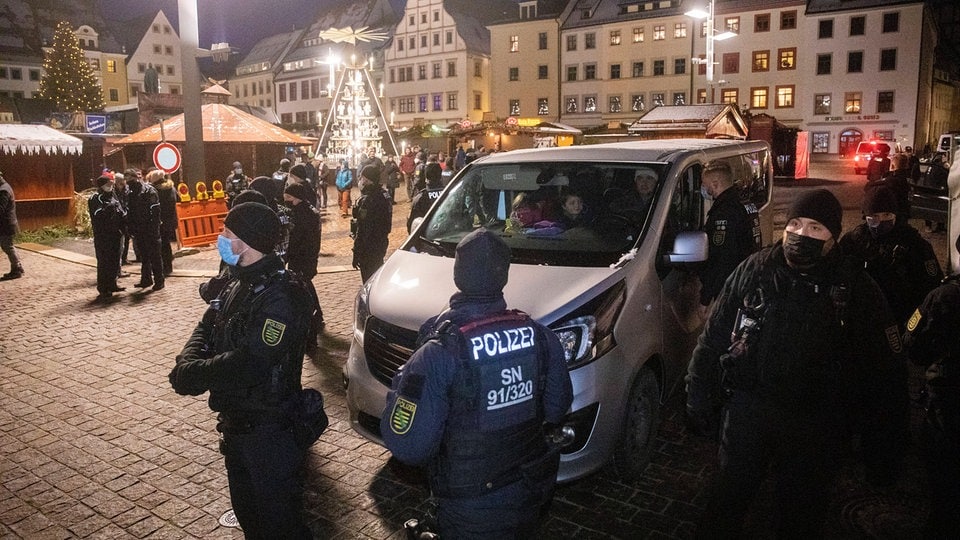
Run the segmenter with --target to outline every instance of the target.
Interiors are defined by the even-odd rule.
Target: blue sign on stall
[[[106,116],[102,115],[86,115],[86,124],[87,132],[101,134],[106,132]]]

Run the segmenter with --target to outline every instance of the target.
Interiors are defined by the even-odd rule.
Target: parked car
[[[868,166],[875,152],[878,150],[888,157],[890,157],[902,151],[899,143],[894,141],[878,140],[860,141],[853,157],[854,168],[856,174],[866,174]]]
[[[699,308],[699,284],[694,265],[707,259],[707,237],[700,229],[711,203],[700,196],[700,175],[706,162],[723,159],[732,166],[744,201],[760,210],[765,242],[771,240],[773,171],[770,147],[762,141],[697,140],[649,141],[511,151],[482,158],[460,171],[408,238],[377,273],[364,284],[356,298],[353,340],[343,373],[352,428],[382,445],[379,427],[391,378],[413,353],[418,328],[428,318],[442,312],[454,291],[453,270],[455,247],[461,238],[479,226],[497,232],[511,248],[512,261],[505,296],[508,307],[521,309],[553,330],[563,343],[575,398],[564,424],[574,437],[564,449],[558,479],[564,482],[589,474],[612,460],[623,477],[638,477],[649,460],[662,403],[680,384],[703,322]],[[552,201],[566,189],[579,193],[594,216],[590,225],[566,229],[550,226]],[[631,205],[635,173],[641,168],[654,170],[659,178],[651,204]],[[510,209],[519,199],[538,203],[540,224],[524,223]]]

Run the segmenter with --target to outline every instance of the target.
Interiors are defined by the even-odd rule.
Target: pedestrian
[[[316,166],[319,170],[318,172],[317,193],[319,206],[318,209],[326,209],[328,201],[328,187],[335,183],[336,173],[335,169],[331,169],[328,165],[325,154],[318,161]]]
[[[379,183],[379,169],[369,165],[361,171],[359,182],[361,194],[353,210],[351,228],[354,239],[352,267],[360,270],[362,282],[366,282],[382,265],[388,245],[388,238],[392,225],[392,209],[388,195]]]
[[[453,177],[457,169],[455,168],[454,157],[447,157],[442,168],[441,182],[444,188],[449,184]]]
[[[157,191],[149,181],[150,176],[153,171],[149,171],[144,179],[135,181],[138,186],[132,192],[137,192],[135,196],[131,195],[129,203],[128,226],[135,239],[136,245],[140,251],[141,273],[140,281],[133,286],[140,288],[152,287],[154,291],[162,290],[165,286],[165,280],[161,250],[161,213],[159,196]]]
[[[508,310],[502,291],[508,280],[510,249],[497,234],[481,228],[463,237],[456,249],[453,276],[458,291],[451,296],[448,309],[421,325],[417,350],[393,378],[381,424],[384,443],[400,462],[428,466],[431,495],[437,499],[437,526],[440,538],[534,538],[552,496],[559,464],[559,446],[548,444],[547,438],[562,421],[572,401],[572,386],[557,335],[519,310]]]
[[[177,240],[178,220],[177,205],[178,199],[174,184],[167,174],[160,170],[155,170],[148,173],[148,180],[156,190],[160,207],[160,237],[161,259],[164,277],[169,276],[173,273],[173,253],[171,244]]]
[[[883,178],[890,170],[891,161],[887,154],[880,146],[886,147],[886,144],[878,144],[871,155],[871,159],[867,167],[867,178],[868,182],[876,182]]]
[[[118,201],[125,215],[128,213],[129,200],[128,202],[129,192],[126,182],[127,173],[120,173],[118,172],[114,174],[114,188],[113,192],[114,196]],[[122,269],[122,265],[129,264],[128,256],[130,237],[127,229],[125,217],[120,244],[120,260],[121,268],[117,277],[129,277],[130,274]]]
[[[301,372],[310,315],[310,307],[306,290],[296,274],[284,270],[282,260],[272,251],[279,240],[280,224],[276,215],[268,206],[256,203],[242,203],[234,206],[227,215],[217,243],[219,253],[234,275],[209,307],[178,356],[168,379],[177,394],[197,396],[209,391],[209,407],[218,414],[217,430],[221,433],[220,450],[224,457],[232,506],[246,539],[286,538],[313,538],[302,517],[302,488],[297,477],[305,449],[297,444],[287,408],[301,390]]]
[[[762,242],[759,214],[753,205],[746,206],[741,200],[730,165],[723,161],[714,161],[706,165],[701,176],[701,194],[705,200],[713,200],[703,228],[708,238],[708,259],[698,272],[702,286],[700,294],[700,306],[709,306],[720,292],[726,279],[743,260],[761,248]]]
[[[885,486],[895,481],[908,435],[908,406],[905,365],[898,330],[881,291],[856,260],[845,255],[836,244],[841,231],[842,209],[839,202],[828,190],[818,189],[799,195],[788,208],[782,239],[747,258],[726,281],[691,359],[687,376],[687,416],[692,432],[707,435],[720,429],[719,470],[695,535],[704,538],[743,538],[744,516],[768,473],[772,474],[777,510],[776,536],[796,538],[820,538],[842,447],[853,430],[859,433],[868,481]]]
[[[417,191],[412,200],[410,213],[408,217],[407,224],[408,233],[411,231],[413,222],[416,218],[425,216],[435,200],[439,197],[443,189],[442,180],[442,171],[437,163],[433,163],[426,167],[424,172],[425,184],[418,183],[416,187]]]
[[[297,164],[291,168],[288,174],[285,188],[294,183],[302,185],[307,189],[302,193],[306,198],[305,199],[312,207],[317,208],[317,193],[311,181],[309,172],[304,164]]]
[[[279,163],[279,168],[272,175],[274,186],[274,190],[276,198],[276,204],[281,205],[283,201],[282,193],[286,185],[288,175],[292,165],[291,160],[287,158],[282,158]]]
[[[960,341],[957,337],[957,331],[960,326],[960,274],[954,274],[929,293],[910,318],[906,326],[904,343],[914,364],[926,366],[926,412],[920,435],[921,454],[927,469],[930,495],[930,511],[924,530],[923,538],[952,538],[960,529]],[[954,245],[960,252],[960,234]]]
[[[249,188],[252,179],[244,173],[241,162],[235,161],[232,165],[232,170],[226,177],[226,185],[225,192],[227,207],[232,207],[235,197],[244,190]]]
[[[911,189],[909,171],[909,160],[905,154],[895,154],[891,159],[891,170],[887,173],[879,180],[873,182],[869,182],[865,185],[864,194],[880,186],[884,186],[891,190],[896,197],[897,204],[897,208],[896,212],[898,221],[905,223],[910,217],[910,202],[909,198]]]
[[[462,144],[457,146],[455,158],[455,169],[458,170],[463,168],[466,164],[466,153],[464,149]]]
[[[289,270],[299,273],[304,279],[306,285],[311,293],[312,297],[316,299],[317,308],[314,316],[315,322],[312,332],[316,332],[323,327],[323,316],[319,304],[319,299],[312,281],[316,275],[321,242],[321,222],[319,212],[308,202],[307,197],[312,190],[304,184],[292,183],[287,186],[284,195],[285,202],[290,210],[290,217],[291,229],[287,246],[286,261]],[[315,338],[309,343],[316,344]]]
[[[124,189],[121,195],[121,203],[128,214],[127,226],[125,232],[123,243],[122,256],[122,264],[126,265],[132,262],[141,262],[141,258],[136,239],[130,230],[129,224],[130,218],[129,214],[131,201],[135,200],[140,194],[142,173],[139,169],[133,168],[129,168],[124,171]],[[129,249],[132,244],[134,255],[134,259],[129,259]],[[117,188],[115,185],[115,193],[117,193]]]
[[[403,175],[403,180],[408,196],[408,200],[411,200],[415,192],[414,189],[415,180],[413,176],[416,166],[415,156],[412,148],[408,147],[404,151],[401,157],[398,165],[400,170]]]
[[[113,293],[126,290],[117,284],[121,263],[121,247],[126,213],[114,193],[115,180],[113,173],[104,173],[97,180],[97,192],[91,195],[87,202],[92,227],[95,252],[97,263],[97,281],[98,299],[105,299],[111,297]]]
[[[865,221],[842,236],[839,243],[844,252],[857,258],[881,289],[901,330],[915,309],[940,282],[943,276],[937,257],[930,243],[922,237],[916,229],[897,215],[899,207],[895,193],[889,187],[881,186],[866,193],[862,207]]]
[[[351,198],[351,191],[353,184],[353,179],[352,172],[346,159],[342,159],[335,178],[335,182],[338,192],[338,201],[342,219],[348,217],[352,203]]]
[[[400,183],[400,170],[393,156],[392,155],[388,155],[380,174],[381,181],[386,188],[390,198],[391,204],[396,204],[395,192]]]
[[[15,204],[15,196],[12,187],[5,179],[0,171],[0,247],[7,256],[10,264],[10,271],[0,277],[0,281],[17,279],[23,276],[24,270],[16,249],[13,244],[13,238],[19,230]]]

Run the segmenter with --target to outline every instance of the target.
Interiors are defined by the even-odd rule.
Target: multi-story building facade
[[[559,119],[561,108],[560,93],[560,71],[557,66],[560,52],[560,16],[567,4],[567,0],[529,0],[520,2],[517,6],[518,12],[512,17],[489,24],[491,51],[491,102],[493,111],[515,117],[533,125],[539,121],[555,121]]]
[[[117,48],[112,40],[101,41],[99,32],[89,25],[82,25],[74,30],[85,57],[101,87],[105,106],[108,108],[126,105],[129,100],[126,63],[126,54]]]
[[[545,22],[521,11],[524,5],[542,10],[548,2],[521,2],[512,18],[492,26],[491,62],[494,66],[493,115],[499,118],[536,111],[531,94],[550,96],[549,80],[541,80],[539,75],[553,71],[559,75],[559,121],[582,128],[630,122],[653,106],[698,103],[727,103],[772,116],[786,126],[810,131],[814,152],[843,153],[862,139],[881,137],[920,147],[932,137],[933,63],[937,27],[923,1],[861,0],[839,3],[827,0],[716,0],[713,23],[716,32],[731,31],[737,36],[723,41],[714,39],[713,81],[706,80],[707,22],[687,14],[694,8],[707,8],[707,1],[570,0],[559,18],[559,46],[552,63],[540,68],[541,58],[529,63],[510,51],[514,46],[536,56],[536,44],[524,45],[542,34]]]
[[[129,55],[127,59],[127,75],[130,103],[136,103],[138,94],[144,90],[144,75],[150,66],[157,70],[161,93],[182,94],[183,84],[181,69],[181,39],[162,10],[153,16],[127,21],[122,29],[117,29],[122,36],[125,49]]]
[[[0,63],[0,97],[21,98],[34,98],[39,97],[39,84],[43,71],[42,66],[43,58],[25,51],[20,53],[5,54],[3,59]]]
[[[303,34],[303,29],[292,32],[274,35],[261,40],[255,44],[247,56],[238,63],[235,70],[236,76],[229,78],[229,85],[232,92],[231,104],[266,108],[271,110],[275,108],[274,77],[280,69],[281,61],[286,55],[299,41]]]
[[[395,127],[407,127],[430,124],[445,126],[464,120],[480,122],[486,112],[491,110],[490,34],[485,25],[495,20],[504,18],[516,10],[516,1],[490,0],[480,5],[468,0],[408,0],[402,17],[393,29],[393,40],[384,51],[386,78],[385,82],[387,107]]]

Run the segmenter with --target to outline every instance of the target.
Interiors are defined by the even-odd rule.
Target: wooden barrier
[[[207,200],[186,202],[177,204],[178,216],[178,232],[181,245],[188,247],[194,247],[210,245],[215,243],[218,235],[223,231],[223,223],[228,211],[225,199],[209,199]]]

